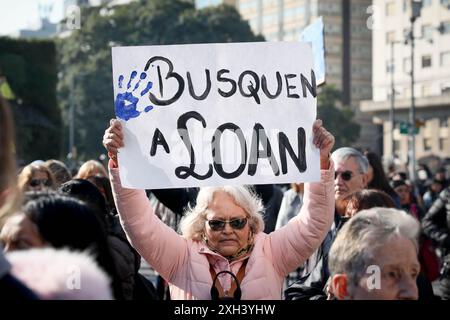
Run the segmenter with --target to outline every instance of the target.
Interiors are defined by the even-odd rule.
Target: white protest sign
[[[312,143],[312,126],[316,116],[316,83],[313,68],[313,57],[310,44],[289,42],[266,43],[239,43],[126,47],[116,47],[112,49],[113,79],[116,115],[123,125],[125,147],[120,149],[118,156],[121,180],[124,187],[152,189],[219,185],[284,183],[320,180],[319,151]]]

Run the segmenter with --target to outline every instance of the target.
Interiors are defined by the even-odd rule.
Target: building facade
[[[381,129],[372,123],[371,117],[359,111],[359,101],[372,98],[371,38],[372,34],[367,26],[368,8],[373,4],[371,0],[237,0],[228,1],[228,5],[233,3],[244,19],[248,21],[254,33],[263,35],[267,41],[298,41],[301,31],[322,15],[325,29],[326,85],[332,85],[342,92],[342,104],[351,106],[356,115],[356,121],[361,124],[361,134],[356,146],[379,151],[381,143]],[[216,4],[226,2],[209,0]],[[197,0],[197,3],[206,1]]]
[[[391,159],[394,155],[404,162],[408,162],[408,132],[409,114],[411,107],[411,44],[408,39],[411,28],[411,2],[406,0],[374,0],[374,5],[380,20],[373,32],[373,101],[363,101],[360,109],[373,116],[374,121],[383,124],[383,153],[386,160]],[[450,0],[427,0],[422,2],[422,8],[414,26],[415,43],[414,58],[414,75],[415,83],[414,88],[416,123],[419,129],[415,137],[416,160],[433,156],[437,156],[441,158],[450,158],[450,11]],[[392,104],[393,106],[394,123],[390,114]],[[391,96],[394,88],[395,95]]]
[[[196,8],[201,9],[205,7],[218,5],[224,3],[235,7],[238,0],[195,0],[195,2]]]

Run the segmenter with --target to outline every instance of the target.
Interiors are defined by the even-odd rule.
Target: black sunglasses
[[[340,174],[341,176],[344,181],[348,181],[351,180],[354,174],[353,172],[349,171],[337,172],[336,170],[335,175],[335,180]]]
[[[29,184],[32,187],[36,187],[40,185],[45,186],[51,186],[51,181],[48,179],[32,179]]]
[[[240,230],[244,228],[247,223],[247,218],[240,218],[236,219],[224,221],[220,220],[207,220],[210,227],[213,231],[221,231],[225,228],[225,224],[228,223],[233,229]]]

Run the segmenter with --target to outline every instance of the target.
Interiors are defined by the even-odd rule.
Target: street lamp
[[[394,137],[395,121],[395,97],[396,93],[394,83],[394,73],[395,69],[394,56],[394,46],[395,44],[404,43],[401,41],[391,41],[390,44],[390,53],[391,57],[390,66],[389,70],[391,74],[391,99],[390,114],[389,116],[391,124],[391,153],[392,161],[394,161],[395,157]]]
[[[414,53],[415,45],[414,26],[415,22],[420,15],[422,5],[422,1],[411,0],[411,8],[412,12],[410,20],[411,24],[410,40],[411,48],[411,104],[409,116],[409,141],[410,145],[409,150],[409,172],[411,181],[414,183],[416,182],[416,162],[415,155],[416,157],[415,146],[415,132],[414,128],[415,124],[415,99],[414,88],[415,82],[414,65]]]
[[[72,159],[74,156],[74,104],[75,104],[73,96],[74,92],[73,87],[73,83],[72,85],[69,102],[70,103],[69,108],[69,139],[68,156]]]

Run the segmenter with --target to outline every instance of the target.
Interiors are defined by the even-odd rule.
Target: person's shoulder
[[[271,235],[266,233],[262,231],[254,235],[254,246],[253,251],[260,246],[263,245],[266,240],[269,239],[269,235]]]

